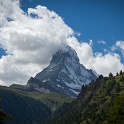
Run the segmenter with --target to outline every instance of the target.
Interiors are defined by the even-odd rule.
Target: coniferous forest
[[[80,94],[78,96],[76,100],[69,104],[70,103],[66,103],[62,105],[64,106],[59,107],[55,112],[52,118],[49,122],[51,124],[95,124],[124,124],[124,74],[121,70],[119,75],[118,72],[116,76],[115,75],[114,77],[112,73],[109,74],[109,77],[103,77],[101,74],[99,77],[96,81],[92,81],[89,85],[82,86],[82,90]]]

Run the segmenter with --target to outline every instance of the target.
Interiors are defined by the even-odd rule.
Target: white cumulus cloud
[[[26,14],[20,9],[18,0],[0,0],[0,46],[6,51],[7,55],[0,58],[0,85],[9,85],[14,83],[25,84],[30,77],[35,75],[48,65],[54,53],[59,49],[64,49],[67,44],[76,50],[81,62],[85,66],[94,70],[100,74],[107,75],[111,72],[115,73],[120,70],[124,69],[124,65],[120,62],[120,58],[118,54],[114,53],[107,53],[104,55],[101,53],[94,53],[92,49],[92,40],[88,43],[84,42],[80,43],[78,41],[75,37],[75,32],[68,25],[64,23],[63,19],[53,11],[48,10],[46,7],[38,5],[36,8],[29,8]]]
[[[103,74],[104,76],[108,76],[108,75],[111,71],[114,75],[121,70],[124,70],[124,65],[122,62],[121,64],[121,59],[119,55],[117,53],[105,52],[107,53],[103,55],[102,53],[94,53],[92,48],[91,39],[89,43],[84,42],[82,43],[77,43],[75,37],[72,42],[72,39],[70,39],[69,44],[70,42],[70,46],[72,46],[76,51],[80,59],[80,62],[87,68],[95,70],[98,74]],[[74,41],[75,39],[75,43]]]
[[[124,41],[116,41],[116,45],[114,46],[117,50],[118,47],[121,51],[123,56],[124,56]]]
[[[49,64],[53,54],[59,49],[64,49],[67,44],[67,39],[73,35],[74,35],[74,31],[69,27],[65,24],[61,17],[59,16],[54,12],[47,9],[46,7],[42,6],[38,6],[35,8],[29,8],[27,13],[24,13],[19,7],[19,1],[15,0],[0,0],[1,5],[2,5],[0,9],[1,20],[0,37],[0,43],[3,49],[7,51],[7,56],[3,56],[0,60],[0,80],[1,84],[9,85],[13,83],[18,83],[25,84],[30,77],[31,76],[33,76],[40,71]],[[12,20],[8,21],[8,18]],[[36,16],[36,18],[33,17]]]

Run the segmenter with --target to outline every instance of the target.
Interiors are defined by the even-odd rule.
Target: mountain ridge
[[[72,49],[69,45],[68,47],[67,45],[66,50],[62,51],[62,50],[57,51],[53,56],[52,60],[50,62],[49,66],[44,69],[35,76],[34,78],[42,82],[40,83],[48,83],[48,85],[52,87],[58,91],[62,93],[66,94],[73,97],[76,97],[81,90],[81,86],[84,84],[86,84],[90,83],[91,80],[95,80],[97,77],[95,73],[90,69],[86,69],[82,64],[81,65],[78,57],[77,54],[74,49]],[[30,82],[27,83],[30,84]]]

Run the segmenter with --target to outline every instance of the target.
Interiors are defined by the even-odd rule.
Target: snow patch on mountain
[[[49,66],[36,75],[34,78],[40,80],[42,82],[50,83],[49,84],[50,86],[60,91],[61,92],[74,97],[80,92],[81,88],[82,85],[90,83],[94,78],[94,81],[97,77],[97,76],[90,68],[90,70],[85,68],[81,63],[80,65],[79,59],[75,50],[68,46],[67,46],[65,50],[64,51],[60,50],[54,54]]]

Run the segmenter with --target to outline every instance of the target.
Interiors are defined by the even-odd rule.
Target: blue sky
[[[36,0],[29,0],[29,2],[26,1],[28,0],[21,0],[22,9],[26,11],[29,7],[33,8],[40,4],[41,5],[46,6],[49,10],[53,10],[54,11],[63,18],[65,23],[70,26],[73,30],[81,33],[81,37],[77,37],[80,42],[83,41],[89,41],[89,39],[92,39],[94,44],[93,45],[93,50],[97,52],[103,52],[103,48],[105,48],[109,49],[110,46],[114,45],[116,41],[120,40],[124,40],[124,13],[123,15],[124,9],[124,1],[122,0],[67,0],[40,0],[42,1]],[[107,45],[98,44],[99,39],[100,40],[106,41]]]
[[[115,74],[121,70],[124,70],[124,11],[124,0],[20,0],[0,0],[0,59],[0,85],[10,85],[14,83],[22,84],[26,84],[28,80],[31,76],[34,76],[43,69],[48,66],[53,55],[56,51],[60,49],[65,50],[65,45],[70,45],[76,51],[81,63],[87,68],[95,71],[99,74],[106,76],[111,72]]]

